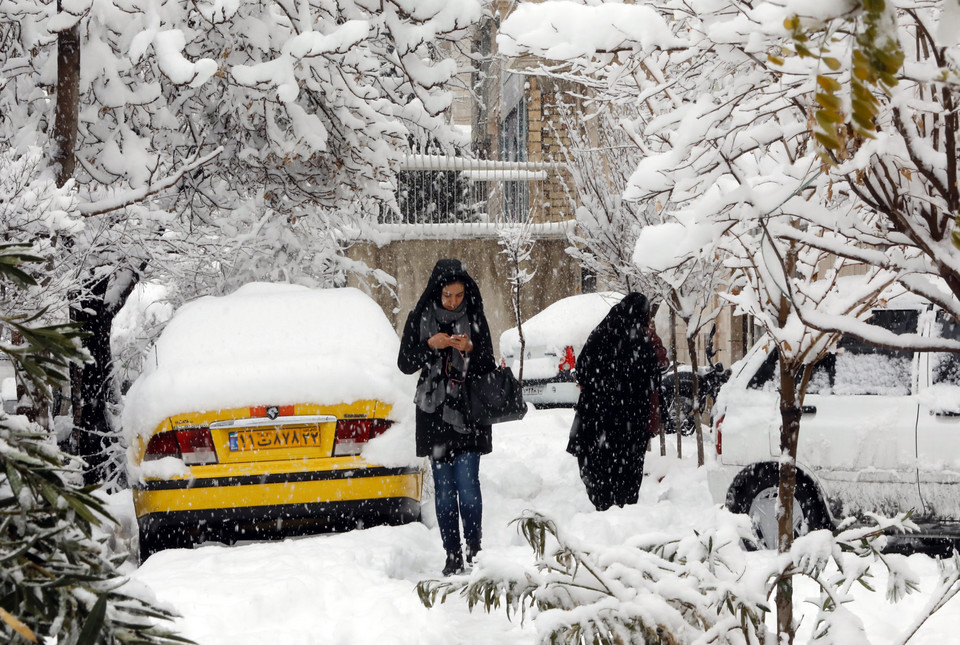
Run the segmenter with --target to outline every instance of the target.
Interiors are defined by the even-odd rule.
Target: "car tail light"
[[[574,369],[576,363],[574,350],[572,346],[566,346],[564,353],[564,357],[559,365],[559,369],[565,371],[570,371]]]
[[[715,449],[718,456],[722,455],[722,436],[721,427],[725,417],[723,414],[716,422],[715,427]]]
[[[371,439],[382,434],[392,426],[392,421],[384,419],[345,419],[337,422],[334,456],[356,455],[360,453],[363,445]]]
[[[205,427],[183,430],[162,432],[153,436],[148,443],[144,457],[144,461],[154,460],[169,456],[181,458],[186,465],[195,465],[214,464],[218,461],[209,429]]]

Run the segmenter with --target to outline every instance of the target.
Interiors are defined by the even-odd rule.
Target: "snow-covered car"
[[[796,533],[832,527],[848,516],[863,521],[872,513],[889,517],[910,510],[921,529],[920,540],[960,538],[960,355],[885,349],[845,336],[834,351],[815,366],[802,406],[797,461],[798,472],[794,511]],[[707,475],[713,499],[733,511],[750,515],[761,545],[772,549],[776,543],[776,514],[780,425],[777,353],[769,339],[761,339],[732,369],[731,377],[721,389],[714,411],[717,458]],[[960,338],[960,326],[942,311],[918,302],[872,311],[871,322],[898,334],[919,333],[926,337]]]
[[[613,305],[623,298],[622,294],[611,292],[599,292],[572,296],[558,300],[521,324],[525,342],[523,361],[523,391],[525,400],[538,407],[557,406],[573,406],[579,399],[580,390],[575,380],[576,359],[591,331],[602,321]],[[517,377],[520,378],[520,331],[515,327],[502,332],[499,343],[501,357]]]
[[[8,414],[15,414],[18,401],[15,374],[11,361],[0,359],[0,408]]]
[[[192,545],[208,538],[229,542],[241,537],[264,537],[414,521],[419,518],[422,472],[413,450],[412,430],[397,422],[397,411],[411,399],[415,382],[396,367],[400,339],[374,300],[356,289],[312,289],[291,285],[253,283],[223,297],[202,297],[181,307],[165,327],[144,370],[126,395],[122,417],[128,449],[128,467],[138,525],[141,560],[163,548]]]

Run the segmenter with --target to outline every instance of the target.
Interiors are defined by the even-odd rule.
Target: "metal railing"
[[[543,204],[546,183],[557,177],[558,169],[553,163],[513,161],[495,161],[452,156],[417,154],[406,157],[398,170],[397,210],[384,211],[379,219],[382,224],[522,223],[529,220],[538,221],[537,215]]]

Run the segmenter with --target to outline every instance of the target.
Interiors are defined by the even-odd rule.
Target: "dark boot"
[[[446,562],[442,571],[443,577],[459,574],[463,572],[463,554],[459,551],[451,552],[446,552]]]
[[[469,544],[468,542],[466,549],[466,564],[473,564],[476,556],[479,552],[481,548],[479,543],[475,544]]]

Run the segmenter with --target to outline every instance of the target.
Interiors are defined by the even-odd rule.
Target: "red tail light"
[[[363,445],[371,439],[382,434],[392,426],[392,421],[384,419],[348,419],[338,421],[337,424],[334,456],[356,455],[360,453]]]
[[[144,461],[154,460],[169,456],[181,458],[186,465],[194,465],[213,464],[218,462],[209,428],[194,428],[185,430],[162,432],[153,436],[148,443],[144,457]]]
[[[565,371],[570,371],[574,369],[576,364],[575,355],[574,350],[572,346],[566,346],[563,359],[559,365],[559,369]]]
[[[716,422],[715,427],[715,445],[716,453],[718,456],[722,455],[722,437],[721,426],[726,415],[722,415]]]

